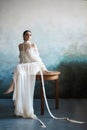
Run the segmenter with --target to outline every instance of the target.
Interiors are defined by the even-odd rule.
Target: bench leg
[[[59,107],[59,87],[58,80],[59,79],[55,80],[55,109],[58,109]],[[42,86],[42,82],[41,84],[41,115],[44,115],[44,98]]]
[[[44,115],[44,97],[43,93],[42,82],[41,84],[41,115]]]
[[[58,109],[59,107],[59,87],[58,80],[59,79],[55,80],[55,109]]]

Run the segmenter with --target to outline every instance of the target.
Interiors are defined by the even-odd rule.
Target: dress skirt
[[[40,71],[38,64],[35,62],[32,62],[28,63],[18,64],[14,72],[13,80],[14,80],[15,85],[14,89],[13,98],[15,106],[15,115],[20,116],[27,118],[36,118],[36,115],[34,114],[33,103],[34,90],[36,78],[36,74]]]

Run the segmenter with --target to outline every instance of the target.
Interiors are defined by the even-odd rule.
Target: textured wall
[[[19,60],[18,57],[18,44],[23,41],[22,40],[22,32],[27,29],[31,30],[33,34],[32,41],[37,43],[38,48],[41,56],[48,69],[52,70],[56,70],[60,69],[60,71],[62,71],[61,66],[63,66],[63,69],[65,64],[73,63],[71,62],[77,63],[77,62],[82,65],[81,68],[84,68],[84,65],[87,61],[87,1],[85,0],[0,0],[0,95],[2,96],[3,93],[8,87],[12,78],[12,73]],[[66,71],[63,71],[61,77],[62,84],[65,81],[63,76],[67,77],[66,73],[63,73]],[[64,89],[63,88],[63,84],[62,85],[61,94]],[[67,96],[67,92],[66,90],[66,94]],[[69,78],[68,79],[70,82]],[[67,79],[66,82],[67,84]]]

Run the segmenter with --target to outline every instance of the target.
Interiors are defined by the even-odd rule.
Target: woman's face
[[[31,39],[31,32],[26,32],[24,36],[23,37],[24,40],[27,41]]]

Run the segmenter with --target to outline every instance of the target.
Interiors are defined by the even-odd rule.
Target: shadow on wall
[[[60,85],[60,97],[69,98],[87,98],[87,63],[83,62],[79,63],[80,62],[68,62],[70,63],[61,62],[59,66],[58,65],[58,69],[61,73],[59,81]]]

